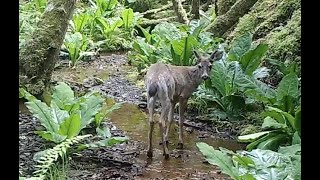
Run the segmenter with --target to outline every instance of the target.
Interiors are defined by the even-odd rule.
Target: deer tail
[[[155,96],[157,92],[158,87],[157,89],[157,83],[151,83],[148,87],[148,95],[151,97]]]

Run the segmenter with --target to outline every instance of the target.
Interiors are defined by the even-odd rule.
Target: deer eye
[[[212,67],[212,65],[207,66],[211,69]]]
[[[202,65],[198,65],[198,68],[201,69],[202,67]]]

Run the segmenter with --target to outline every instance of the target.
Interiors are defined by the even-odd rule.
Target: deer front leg
[[[183,123],[185,119],[184,114],[185,110],[187,106],[187,103],[188,99],[186,99],[180,98],[179,103],[179,140],[178,147],[179,149],[183,149]]]

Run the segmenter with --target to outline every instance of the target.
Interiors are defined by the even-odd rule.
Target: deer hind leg
[[[183,123],[185,119],[184,113],[187,106],[187,103],[188,99],[184,99],[182,98],[180,99],[179,100],[179,139],[178,148],[183,149],[183,143],[184,145],[183,136]]]
[[[147,100],[148,102],[149,119],[148,122],[149,120],[149,124],[148,139],[148,144],[147,155],[148,157],[152,157],[153,156],[152,139],[152,135],[154,127],[154,111],[155,101],[155,97],[151,97],[150,99],[149,95]]]
[[[167,158],[168,160],[169,156],[168,146],[165,140],[165,136],[164,132],[167,128],[168,113],[171,108],[171,104],[170,100],[165,100],[161,102],[161,113],[159,123],[160,132],[160,136],[162,141],[163,150],[163,154],[165,157],[166,160]]]
[[[167,125],[165,134],[165,138],[164,138],[166,142],[167,147],[168,147],[169,141],[168,137],[170,129],[172,123],[173,117],[175,106],[176,103],[175,102],[171,102],[171,108],[169,109]]]

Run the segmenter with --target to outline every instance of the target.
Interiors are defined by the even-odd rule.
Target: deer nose
[[[203,75],[202,78],[203,80],[207,80],[209,78],[208,75]]]

